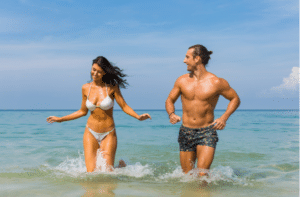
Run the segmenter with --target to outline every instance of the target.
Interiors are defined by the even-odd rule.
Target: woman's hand
[[[61,118],[54,116],[50,116],[46,119],[48,123],[58,122],[62,122]]]
[[[147,113],[143,114],[138,117],[138,120],[142,121],[147,119],[150,118],[151,120],[151,116]]]

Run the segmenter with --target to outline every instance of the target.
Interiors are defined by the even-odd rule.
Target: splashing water
[[[103,154],[100,150],[99,148],[97,151],[96,167],[95,172],[107,172],[107,168],[106,159],[103,158]]]
[[[213,169],[209,170],[202,169],[202,170],[198,169],[194,169],[189,172],[186,174],[184,174],[180,166],[178,166],[173,172],[164,174],[159,176],[157,180],[168,182],[167,181],[177,180],[181,182],[205,181],[208,183],[211,183],[216,185],[220,182],[226,182],[245,186],[248,185],[247,181],[244,179],[240,178],[236,175],[235,175],[233,170],[231,167],[227,166],[219,166]],[[199,172],[203,172],[208,174],[208,176],[203,176],[199,177]]]
[[[45,165],[48,169],[53,170],[54,170],[55,175],[60,176],[60,177],[66,175],[73,177],[79,177],[84,176],[88,174],[92,174],[96,175],[101,174],[114,175],[112,176],[119,175],[124,175],[126,176],[138,178],[143,177],[147,175],[153,175],[153,171],[149,166],[148,164],[144,165],[138,162],[132,165],[128,165],[125,167],[120,168],[116,168],[111,172],[107,171],[106,159],[103,158],[103,154],[99,149],[97,152],[96,167],[95,171],[91,173],[87,173],[87,172],[84,160],[84,155],[79,152],[78,151],[79,156],[78,158],[74,158],[72,159],[68,157],[67,156],[66,160],[59,164],[58,166],[54,167],[50,167],[49,165]]]
[[[144,166],[138,162],[136,164],[132,165],[127,165],[126,167],[120,168],[115,168],[113,172],[112,172],[113,174],[124,175],[132,177],[139,178],[143,177],[147,175],[153,175],[153,171],[149,166],[148,164],[144,165]]]
[[[69,176],[77,177],[82,174],[86,172],[86,167],[83,159],[82,158],[83,154],[81,154],[78,150],[79,157],[74,159],[69,159],[69,157],[64,161],[56,167],[53,169],[57,171],[56,173],[57,175],[61,175],[65,173],[71,175]]]
[[[143,165],[139,162],[120,168],[114,168],[113,172],[108,172],[107,169],[106,161],[103,157],[103,153],[99,151],[97,153],[96,168],[93,173],[86,173],[86,167],[84,162],[83,155],[79,153],[79,157],[72,159],[68,158],[56,167],[52,168],[57,176],[61,176],[68,175],[74,177],[80,177],[85,176],[88,174],[93,175],[97,175],[102,174],[114,176],[125,176],[135,178],[145,178],[157,182],[184,182],[205,181],[212,184],[217,185],[221,182],[225,182],[237,185],[241,185],[246,186],[250,184],[249,181],[244,178],[239,177],[235,174],[233,169],[229,166],[219,166],[210,170],[205,170],[193,169],[188,173],[184,175],[180,166],[178,166],[170,172],[164,173],[155,173],[155,167],[151,166],[147,164]],[[198,176],[200,172],[204,172],[208,174],[208,176]]]

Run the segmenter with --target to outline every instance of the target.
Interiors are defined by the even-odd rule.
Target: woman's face
[[[97,64],[96,63],[92,65],[91,74],[92,77],[94,81],[102,80],[102,78],[105,74],[105,73],[101,67]]]

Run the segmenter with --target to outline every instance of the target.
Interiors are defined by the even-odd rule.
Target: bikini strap
[[[91,83],[90,87],[87,97],[88,100],[89,96],[92,84]]]

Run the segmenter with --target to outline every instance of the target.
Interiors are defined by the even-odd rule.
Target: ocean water
[[[218,131],[219,139],[214,160],[208,177],[197,177],[195,170],[186,175],[182,173],[179,160],[179,149],[177,140],[180,124],[171,125],[164,110],[150,110],[136,111],[140,114],[147,112],[152,116],[152,120],[140,122],[121,111],[114,111],[118,141],[118,147],[116,157],[116,164],[119,159],[126,160],[127,166],[109,173],[98,171],[91,173],[86,173],[83,151],[82,139],[87,117],[67,122],[50,124],[45,121],[49,115],[64,116],[74,111],[29,111],[0,111],[0,196],[143,196],[249,196],[299,196],[299,110],[244,110],[236,111],[228,121],[225,130]],[[215,116],[219,117],[224,111],[215,111]],[[104,161],[99,155],[98,164]],[[209,185],[203,186],[204,179]],[[182,115],[181,110],[176,113]]]

